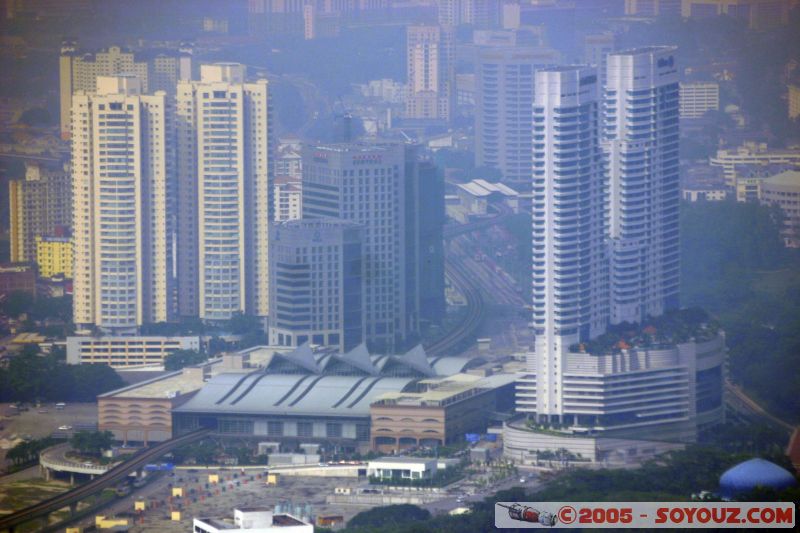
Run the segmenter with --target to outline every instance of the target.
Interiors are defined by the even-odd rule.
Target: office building
[[[680,96],[679,100],[680,104],[679,113],[680,118],[701,118],[707,111],[719,111],[719,84],[715,82],[688,82],[684,83],[680,83]]]
[[[800,170],[790,170],[765,179],[761,182],[760,191],[762,203],[779,206],[782,210],[784,215],[783,226],[781,233],[784,239],[785,245],[792,248],[800,248]]]
[[[502,3],[498,1],[476,0],[436,0],[438,23],[442,26],[454,27],[464,24],[468,24],[475,28],[481,29],[495,26],[499,24],[501,5]]]
[[[211,65],[201,65],[201,81],[179,83],[177,91],[178,209],[178,293],[179,311],[182,316],[198,316],[203,320],[224,321],[239,311],[265,317],[269,311],[268,229],[272,216],[272,191],[270,168],[270,105],[267,81],[263,79],[250,83],[245,81],[246,68],[241,64],[220,63]]]
[[[448,121],[454,109],[455,86],[454,53],[454,36],[452,27],[445,27],[421,25],[407,26],[407,75],[408,93],[405,116],[411,119],[437,119]]]
[[[737,178],[736,167],[740,165],[766,165],[783,164],[800,166],[800,149],[793,147],[781,150],[771,149],[764,143],[746,143],[739,147],[731,149],[721,149],[717,151],[716,155],[710,158],[710,165],[723,167],[725,182],[727,187],[735,187]]]
[[[98,337],[74,336],[67,338],[67,363],[76,365],[81,364],[104,364],[117,368],[148,365],[163,365],[165,356],[179,350],[187,350],[200,351],[200,337],[132,336],[102,336]]]
[[[445,290],[445,260],[443,232],[446,218],[444,201],[445,187],[443,174],[430,160],[417,155],[418,147],[406,146],[406,186],[408,191],[407,195],[412,201],[406,203],[405,213],[406,223],[406,270],[407,276],[406,309],[419,309],[420,328],[423,332],[429,325],[440,324],[446,313]]]
[[[612,248],[611,275],[611,323],[640,322],[649,316],[658,316],[679,306],[679,214],[680,192],[679,167],[679,98],[678,75],[674,47],[649,47],[613,53],[608,58],[608,79],[605,108],[606,115],[605,134],[609,156],[609,233]]]
[[[502,174],[502,181],[515,189],[529,190],[532,168],[532,114],[534,94],[534,71],[544,65],[552,65],[558,62],[558,53],[546,48],[510,47],[481,47],[478,51],[476,62],[475,151],[477,166],[485,166],[498,169]]]
[[[594,69],[579,67],[554,67],[537,71],[535,78],[533,169],[532,191],[533,197],[533,323],[536,336],[535,351],[528,360],[526,370],[531,374],[520,385],[518,411],[534,412],[542,419],[558,419],[564,412],[561,359],[570,345],[603,333],[608,322],[608,294],[605,246],[605,185],[603,159],[598,137],[597,78]]]
[[[68,237],[40,236],[36,236],[36,262],[39,268],[39,275],[44,278],[51,278],[61,274],[64,278],[71,279],[73,276],[73,246],[72,239]]]
[[[102,76],[133,75],[139,78],[143,94],[165,91],[168,95],[174,95],[176,84],[182,80],[192,79],[192,47],[184,44],[177,50],[149,50],[141,52],[134,52],[114,46],[93,53],[80,50],[75,40],[65,40],[62,44],[59,62],[60,94],[60,121],[62,138],[69,138],[71,131],[70,121],[71,115],[72,95],[79,91],[94,93],[97,87],[97,77]]]
[[[301,218],[302,214],[302,179],[278,175],[274,181],[274,212],[275,222],[282,222]]]
[[[97,77],[96,93],[77,92],[72,101],[73,236],[74,242],[74,322],[80,326],[92,326],[115,332],[131,332],[144,323],[169,321],[174,317],[172,226],[174,164],[168,136],[173,124],[166,92],[143,96],[141,81],[135,76],[106,77]]]
[[[418,333],[418,308],[407,308],[406,296],[409,289],[405,268],[407,251],[405,218],[407,197],[404,146],[397,144],[374,144],[359,143],[306,146],[303,153],[303,218],[329,218],[347,220],[364,226],[363,251],[364,255],[366,340],[371,346],[391,352],[393,348]]]
[[[32,262],[36,260],[36,237],[57,234],[72,225],[72,207],[71,202],[72,192],[69,173],[61,170],[56,171],[43,168],[37,163],[27,163],[24,179],[9,181],[9,202],[10,258],[12,262]]]
[[[364,277],[363,228],[354,223],[335,219],[312,219],[286,222],[273,226],[270,237],[272,248],[270,262],[270,284],[274,289],[270,295],[270,307],[269,344],[283,346],[299,346],[307,342],[336,348],[343,352],[349,351],[364,342]]]

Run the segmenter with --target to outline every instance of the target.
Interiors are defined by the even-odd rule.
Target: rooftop
[[[173,395],[184,395],[200,389],[204,384],[204,369],[199,365],[195,367],[188,367],[179,371],[166,374],[97,396],[100,398],[109,398],[113,397],[128,398],[141,398],[156,399],[169,398]],[[221,360],[211,361],[209,366],[218,364]]]
[[[412,392],[394,391],[386,393],[375,399],[374,404],[382,405],[423,406],[444,406],[489,390],[495,389],[516,382],[516,374],[497,374],[486,377],[470,374],[461,373],[442,378],[433,378],[419,381],[419,385],[423,386],[426,390],[419,392]]]
[[[763,182],[771,185],[790,186],[800,188],[800,171],[794,170],[789,170],[763,180],[765,181]]]
[[[658,317],[651,317],[640,323],[626,323],[610,326],[605,334],[589,341],[569,346],[570,351],[598,355],[603,355],[611,353],[619,353],[623,350],[638,348],[651,348],[655,349],[674,346],[678,344],[691,341],[701,342],[713,339],[719,332],[719,325],[711,319],[705,311],[699,308],[690,308],[670,311]]]

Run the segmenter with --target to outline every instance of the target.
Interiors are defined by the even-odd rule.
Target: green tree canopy
[[[204,362],[208,359],[206,355],[195,350],[184,350],[178,350],[166,356],[164,360],[164,365],[166,370],[171,371],[178,370],[188,366],[199,364]]]

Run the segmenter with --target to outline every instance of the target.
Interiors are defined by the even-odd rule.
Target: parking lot
[[[3,403],[0,407],[0,427],[0,455],[3,471],[6,465],[5,454],[16,439],[46,437],[58,432],[60,426],[70,426],[74,428],[96,425],[97,421],[97,405],[93,403],[81,403],[67,404],[63,410],[57,410],[54,403],[41,404],[38,408],[34,405],[24,405],[22,410],[17,410],[11,407],[11,404]]]

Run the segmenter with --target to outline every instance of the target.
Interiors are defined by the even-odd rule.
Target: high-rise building
[[[600,148],[595,71],[581,67],[564,67],[537,71],[534,108],[533,181],[533,319],[536,351],[528,356],[526,372],[517,383],[517,410],[526,415],[504,423],[504,455],[523,464],[537,464],[540,450],[566,450],[593,462],[634,463],[696,440],[699,430],[720,423],[724,414],[723,398],[725,351],[724,336],[701,310],[677,310],[678,251],[678,89],[673,47],[653,47],[610,54],[608,61],[603,152]],[[611,167],[604,173],[606,156]]]
[[[60,120],[62,137],[68,138],[70,134],[70,124],[72,96],[75,92],[82,91],[92,94],[96,89],[98,76],[136,75],[140,80],[143,94],[165,91],[168,95],[173,95],[178,81],[192,79],[192,47],[184,44],[177,50],[149,50],[145,52],[133,52],[114,46],[92,53],[81,52],[75,40],[67,40],[62,43],[59,66],[60,86]]]
[[[281,222],[298,219],[302,217],[302,178],[295,179],[285,176],[276,176],[274,183],[274,218],[276,222]]]
[[[700,118],[704,116],[706,112],[719,110],[719,84],[715,82],[687,82],[685,83],[680,83],[680,107],[679,114],[680,118]]]
[[[168,135],[172,127],[172,119],[166,93],[143,95],[141,81],[135,76],[105,77],[99,76],[95,93],[77,92],[72,101],[73,232],[74,236],[74,320],[77,325],[92,326],[111,331],[131,332],[144,323],[169,321],[173,316],[172,211],[174,168]]]
[[[419,309],[409,305],[407,294],[411,289],[406,271],[408,248],[407,223],[406,219],[408,196],[404,146],[400,144],[380,144],[353,143],[306,146],[303,151],[303,218],[330,218],[347,220],[364,226],[364,255],[366,340],[375,351],[386,350],[390,353],[415,338],[419,331]]]
[[[230,62],[210,65],[201,65],[201,81],[179,83],[177,92],[178,198],[178,298],[180,314],[213,321],[226,320],[239,311],[266,317],[269,313],[268,230],[272,215],[270,100],[267,81],[263,79],[250,83],[245,81],[246,68]]]
[[[609,235],[612,247],[611,283],[613,296],[611,323],[639,322],[650,316],[658,316],[679,306],[679,214],[680,192],[679,169],[679,99],[678,72],[674,47],[648,47],[614,53],[609,56],[605,109],[606,116],[605,133],[609,158]]]
[[[597,69],[598,75],[598,88],[601,100],[606,83],[607,65],[607,56],[616,49],[617,43],[617,36],[612,32],[602,32],[604,33],[590,34],[585,36],[584,41],[584,62],[589,65]],[[602,113],[602,105],[599,108]]]
[[[270,309],[269,341],[271,345],[298,346],[308,342],[318,345],[330,346],[347,353],[364,341],[364,277],[363,228],[356,223],[333,219],[311,219],[290,221],[274,225],[271,232],[270,283],[274,289],[270,294]]]
[[[529,190],[532,168],[532,116],[534,93],[534,73],[537,67],[557,64],[559,59],[558,53],[548,48],[518,47],[481,47],[478,52],[476,63],[476,102],[475,121],[476,165],[497,168],[502,174],[502,181],[517,189]]]
[[[407,308],[418,308],[422,327],[433,324],[440,324],[446,313],[445,292],[445,266],[443,232],[446,217],[444,204],[445,188],[443,173],[429,160],[422,158],[418,155],[414,146],[406,146],[407,197],[414,200],[406,203],[406,231],[407,255],[406,260],[407,284]]]
[[[72,220],[72,208],[71,201],[72,193],[69,174],[63,170],[54,171],[42,168],[37,163],[28,163],[26,167],[25,178],[20,180],[9,180],[10,258],[12,262],[32,262],[36,260],[36,236],[54,235],[61,229],[70,227]]]
[[[499,24],[501,7],[502,2],[489,0],[436,0],[438,21],[440,25],[453,27],[463,24],[469,24],[476,28],[488,28]]]
[[[535,100],[533,108],[533,235],[533,323],[536,336],[535,351],[528,360],[527,370],[531,373],[520,385],[518,410],[537,413],[541,419],[558,418],[564,413],[562,358],[572,344],[590,339],[604,332],[608,322],[607,259],[605,253],[605,186],[603,157],[598,138],[597,71],[584,67],[554,67],[537,71],[535,77]]]
[[[420,25],[412,25],[407,28],[407,80],[409,92],[406,103],[406,117],[414,119],[434,119],[449,120],[454,107],[453,102],[455,94],[454,79],[454,35],[452,27]]]

